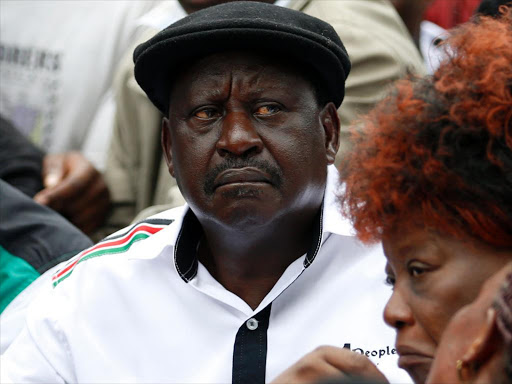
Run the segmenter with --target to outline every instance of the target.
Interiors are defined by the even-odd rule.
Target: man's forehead
[[[287,76],[292,76],[303,77],[296,67],[289,61],[277,55],[244,51],[229,51],[211,54],[201,58],[193,60],[182,67],[181,72],[191,72],[197,75],[205,74],[209,76],[223,76],[228,71],[252,74],[256,73]]]
[[[283,86],[287,87],[302,81],[309,83],[303,70],[296,68],[291,62],[277,56],[244,51],[230,51],[212,54],[190,62],[186,67],[182,67],[177,76],[171,90],[178,88],[182,91],[205,87],[209,85],[213,86],[230,80],[252,85],[256,88],[264,80],[264,89],[279,89]]]
[[[301,63],[314,71],[313,85],[322,91],[322,98],[333,102],[338,108],[344,98],[345,82],[351,67],[348,55],[338,35],[332,26],[319,19],[288,8],[252,1],[238,1],[207,8],[192,14],[174,23],[144,43],[138,46],[134,52],[135,74],[138,83],[152,101],[164,114],[168,112],[170,89],[174,84],[176,69],[188,65],[191,58],[203,56],[209,53],[232,49],[254,50],[277,53],[293,59],[295,64]]]

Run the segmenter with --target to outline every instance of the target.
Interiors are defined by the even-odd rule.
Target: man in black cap
[[[164,2],[140,20],[144,31],[124,57],[116,73],[114,85],[115,103],[115,117],[111,127],[113,132],[105,168],[101,175],[76,153],[45,156],[44,171],[45,188],[35,199],[65,214],[74,222],[80,222],[82,230],[87,231],[93,224],[100,225],[102,217],[107,214],[108,220],[91,236],[97,240],[132,223],[160,212],[183,204],[184,200],[174,179],[169,178],[159,139],[162,114],[149,100],[134,78],[133,48],[156,34],[160,30],[191,13],[229,0],[177,0]],[[342,1],[322,0],[269,0],[274,3],[321,19],[332,25],[344,43],[352,62],[351,74],[345,85],[345,96],[343,104],[338,111],[340,119],[340,146],[335,164],[339,165],[344,154],[350,147],[348,127],[358,116],[367,112],[385,95],[388,85],[409,73],[422,74],[424,65],[419,53],[399,15],[389,0],[346,0]],[[96,204],[94,191],[100,191],[101,181],[107,184],[111,205]],[[89,206],[86,211],[80,208]]]
[[[351,225],[340,217],[336,202],[339,177],[333,165],[338,146],[339,122],[336,110],[344,98],[344,82],[350,71],[350,61],[340,39],[329,24],[299,12],[262,3],[236,2],[209,8],[182,19],[137,48],[134,54],[136,79],[156,106],[165,114],[162,131],[162,144],[169,171],[175,177],[187,204],[122,230],[72,259],[53,276],[53,289],[30,307],[25,329],[2,358],[2,373],[7,381],[88,382],[206,382],[261,383],[270,381],[305,354],[325,343],[371,357],[376,365],[394,381],[408,382],[407,375],[396,368],[396,352],[392,348],[394,336],[380,318],[388,293],[384,287],[384,259],[380,248],[363,248],[352,235]],[[366,359],[362,367],[373,372],[377,369]]]

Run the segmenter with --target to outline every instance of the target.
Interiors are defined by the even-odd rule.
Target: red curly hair
[[[393,93],[376,107],[364,120],[364,131],[353,134],[354,147],[342,166],[342,172],[346,187],[344,195],[340,197],[342,210],[352,221],[359,238],[366,242],[380,241],[386,232],[419,224],[457,238],[474,238],[499,248],[512,248],[512,9],[503,9],[500,19],[481,17],[454,29],[445,46],[447,58],[432,77],[400,81]]]

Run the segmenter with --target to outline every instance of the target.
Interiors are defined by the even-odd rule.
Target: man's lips
[[[215,189],[222,186],[230,184],[241,183],[264,183],[271,184],[270,176],[265,173],[257,168],[251,167],[245,167],[243,168],[231,168],[226,170],[222,172],[215,178],[214,183],[214,187]]]
[[[433,356],[427,353],[421,351],[415,348],[409,346],[398,345],[396,348],[399,355],[398,365],[400,368],[407,369],[414,366],[428,364],[428,365],[432,364]]]

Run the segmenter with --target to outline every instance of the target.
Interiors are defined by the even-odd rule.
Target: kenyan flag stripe
[[[110,241],[108,239],[104,240],[96,245],[83,251],[71,259],[70,260],[63,269],[59,271],[55,277],[61,273],[65,273],[68,269],[73,267],[81,257],[98,249],[118,245],[130,239],[135,233],[139,231],[144,230],[152,234],[157,232],[163,228],[150,226],[145,224],[133,228],[131,231],[121,238]]]
[[[140,240],[142,240],[150,236],[150,234],[142,232],[140,232],[132,237],[130,241],[126,244],[120,247],[114,248],[103,248],[96,251],[88,254],[80,258],[74,265],[75,266],[83,261],[96,257],[103,256],[101,255],[109,254],[122,253],[126,251],[130,248],[132,244]],[[73,273],[74,268],[72,268],[66,273],[53,276],[53,285],[54,287]]]
[[[88,259],[106,254],[122,253],[128,250],[131,246],[135,242],[146,238],[153,234],[158,232],[166,226],[152,226],[145,224],[136,227],[125,236],[121,238],[111,241],[106,240],[82,252],[72,259],[63,269],[59,271],[52,277],[53,285],[56,285],[65,278],[69,276],[76,265],[81,262]]]
[[[83,257],[88,254],[97,250],[109,247],[113,247],[124,243],[128,241],[138,232],[142,231],[146,231],[152,234],[157,232],[163,228],[149,226],[146,224],[134,228],[124,237],[112,241],[108,241],[108,239],[82,252],[71,260],[65,267],[54,275],[53,280],[58,278],[65,273],[74,267],[79,261]]]

